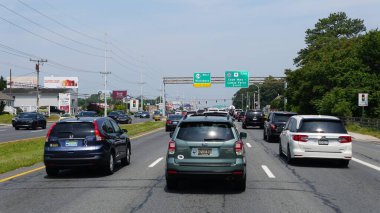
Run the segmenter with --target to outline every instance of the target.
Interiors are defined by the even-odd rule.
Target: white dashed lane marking
[[[148,166],[149,167],[151,168],[158,164],[162,159],[163,161],[163,157],[161,157],[159,158]]]
[[[252,147],[250,143],[246,143],[246,144],[250,149]]]
[[[275,178],[275,176],[273,174],[266,165],[263,165],[261,166],[262,168],[269,178]]]

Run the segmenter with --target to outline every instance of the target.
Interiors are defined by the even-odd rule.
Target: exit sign
[[[211,87],[211,75],[210,73],[206,73],[196,72],[193,77],[193,86],[196,87]]]
[[[225,74],[225,87],[233,87],[244,88],[248,88],[249,86],[249,72],[247,71],[226,71]]]

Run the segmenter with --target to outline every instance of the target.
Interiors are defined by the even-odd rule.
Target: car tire
[[[241,179],[236,181],[234,184],[234,189],[239,191],[240,192],[244,192],[246,189],[246,176],[243,176],[245,177]]]
[[[46,122],[42,127],[42,129],[46,129]]]
[[[264,128],[263,135],[263,140],[266,141],[266,132]]]
[[[173,190],[177,188],[178,186],[178,180],[173,178],[168,178],[170,179],[166,179],[166,185],[168,190]]]
[[[341,160],[339,163],[339,165],[343,168],[347,168],[349,164],[350,160]]]
[[[33,125],[32,128],[34,130],[38,129],[37,128],[37,125]]]
[[[294,162],[294,158],[291,157],[290,148],[288,144],[287,149],[287,157],[286,155],[287,158],[286,159],[288,164],[293,164]]]
[[[46,166],[46,167],[45,169],[48,176],[53,176],[51,177],[56,176],[57,176],[59,172],[59,169],[58,168],[50,167]]]
[[[242,128],[245,129],[247,129],[247,126],[244,124],[242,124]]]
[[[126,157],[125,157],[121,159],[121,164],[122,166],[126,166],[130,164],[130,162],[131,152],[129,147],[127,147],[126,152]]]
[[[268,142],[272,142],[272,137],[268,134],[266,134],[266,141]]]
[[[114,173],[115,163],[115,158],[113,153],[111,152],[109,155],[107,160],[103,167],[103,172],[107,175],[112,175]]]
[[[19,130],[19,127],[15,127],[15,130]]]

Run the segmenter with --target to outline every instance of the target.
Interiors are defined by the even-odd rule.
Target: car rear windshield
[[[55,127],[52,130],[50,136],[61,138],[71,138],[69,137],[78,138],[84,138],[87,136],[93,136],[94,134],[94,124],[89,122],[78,122],[72,123],[66,122],[68,123],[57,123]]]
[[[169,115],[169,120],[180,120],[182,117],[182,115]]]
[[[247,112],[246,115],[247,116],[257,116],[255,117],[263,116],[263,112],[255,111],[249,111],[251,112]]]
[[[32,118],[30,119],[35,118],[38,116],[36,114],[26,113],[21,113],[21,115],[20,113],[18,117],[21,118]]]
[[[295,114],[276,114],[274,117],[274,122],[287,122],[290,117],[294,115]]]
[[[302,121],[301,126],[298,131],[299,132],[307,132],[326,133],[347,133],[347,132],[343,124],[340,120],[317,119],[308,119]]]
[[[91,117],[96,116],[96,112],[83,112],[80,114],[84,117]]]
[[[182,123],[180,126],[179,131],[177,135],[177,138],[181,140],[192,141],[225,141],[229,140],[234,139],[234,135],[230,124],[228,123],[213,123],[209,122],[197,123],[188,122],[186,123]]]

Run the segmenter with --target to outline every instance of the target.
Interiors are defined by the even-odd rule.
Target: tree
[[[0,78],[0,91],[4,90],[7,86],[7,84],[6,79],[5,81],[2,75]]]

